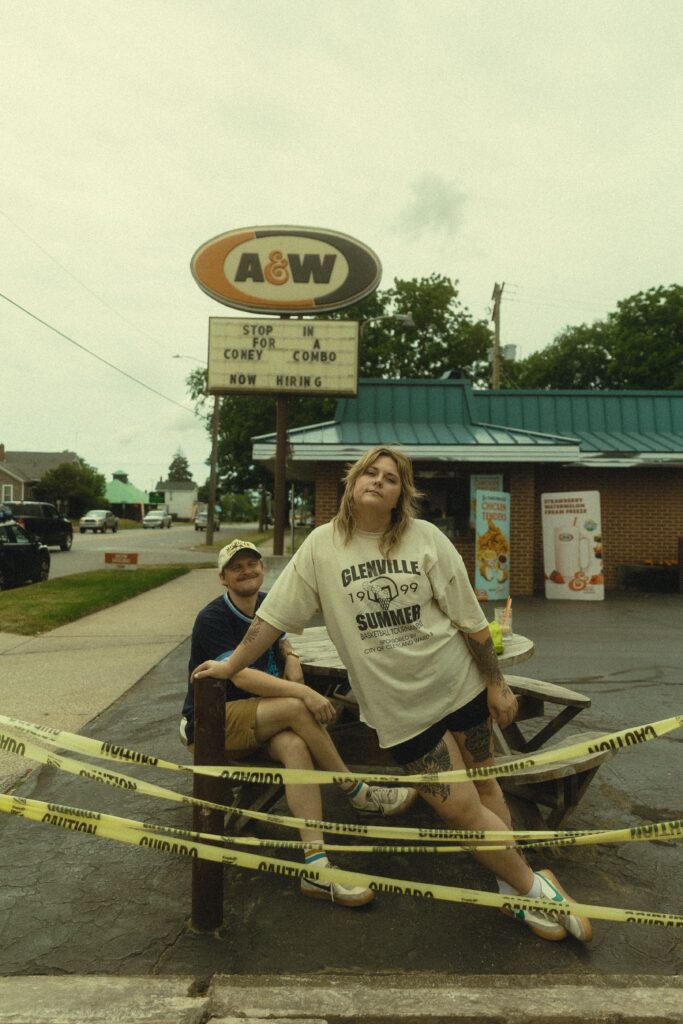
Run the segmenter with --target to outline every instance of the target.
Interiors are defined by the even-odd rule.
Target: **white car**
[[[143,528],[158,528],[162,529],[165,527],[170,528],[172,524],[172,518],[171,514],[161,509],[155,509],[146,513],[143,519]]]
[[[79,522],[79,532],[82,534],[88,530],[92,530],[93,533],[98,532],[105,533],[108,528],[114,533],[118,532],[119,519],[109,510],[91,510],[82,517]]]

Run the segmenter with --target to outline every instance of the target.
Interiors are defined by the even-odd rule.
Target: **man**
[[[348,775],[348,771],[325,727],[336,715],[329,701],[305,684],[301,666],[286,637],[280,636],[250,665],[226,681],[226,753],[235,759],[261,749],[288,768],[321,769]],[[242,641],[266,595],[261,592],[264,576],[263,558],[257,548],[248,541],[235,539],[218,553],[219,578],[227,591],[201,610],[193,627],[187,693],[183,707],[180,730],[183,741],[192,749],[194,734],[194,685],[191,681],[195,668],[209,659],[226,660]],[[300,830],[305,852],[305,864],[311,868],[311,876],[300,881],[302,894],[352,907],[362,906],[374,899],[371,889],[321,881],[312,876],[330,864],[322,847],[323,835],[319,829],[305,828]],[[341,785],[356,810],[392,816],[407,810],[417,798],[413,788],[370,787],[361,782]],[[319,786],[307,784],[288,784],[284,787],[291,815],[310,820],[322,820],[323,812]],[[285,665],[280,676],[277,654]]]

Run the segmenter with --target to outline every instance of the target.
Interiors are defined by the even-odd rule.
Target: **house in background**
[[[73,451],[51,452],[38,452],[6,451],[4,445],[0,443],[0,502],[30,500],[35,497],[34,490],[36,485],[46,472],[56,469],[60,465],[71,463],[81,466],[79,457]]]
[[[647,560],[656,563],[676,562],[683,531],[683,391],[602,391],[474,390],[466,379],[360,380],[357,397],[338,400],[334,420],[288,430],[288,479],[315,482],[315,524],[327,523],[338,512],[344,469],[367,449],[378,444],[399,445],[412,462],[417,486],[447,524],[447,533],[464,558],[472,580],[474,573],[475,536],[469,524],[470,475],[500,473],[511,499],[512,594],[529,595],[544,588],[541,494],[548,492],[596,491],[600,492],[605,586],[613,590],[619,585],[619,567]],[[273,469],[276,438],[273,434],[253,438],[253,460]]]
[[[117,516],[139,522],[143,519],[149,500],[149,496],[146,492],[139,489],[129,482],[127,473],[121,469],[112,474],[112,480],[106,486],[106,495],[108,503]]]
[[[171,513],[174,520],[181,520],[190,521],[193,517],[198,497],[198,491],[197,484],[193,481],[182,481],[160,480],[156,486],[155,491],[163,494],[165,509]]]

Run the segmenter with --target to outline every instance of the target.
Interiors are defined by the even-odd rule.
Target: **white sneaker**
[[[388,817],[400,814],[408,810],[414,803],[417,798],[417,791],[411,787],[390,787],[366,786],[357,797],[350,797],[350,802],[355,809],[362,812],[378,814]]]
[[[560,886],[554,874],[548,868],[534,873],[541,883],[541,896],[558,905],[558,913],[502,908],[503,913],[524,922],[536,935],[548,941],[562,941],[569,933],[581,941],[589,942],[592,937],[592,928],[587,918],[559,912],[559,907],[569,896]]]
[[[566,914],[562,919],[562,924],[573,937],[582,942],[590,942],[593,934],[590,920],[586,917],[570,914]],[[540,880],[545,891],[545,883],[564,899],[572,899],[562,887],[554,874],[548,869],[536,873]],[[559,902],[556,896],[551,896],[555,902]]]
[[[301,878],[301,893],[311,898],[330,902],[353,908],[365,905],[374,900],[374,892],[367,888],[346,886],[336,882],[325,881],[308,878]]]

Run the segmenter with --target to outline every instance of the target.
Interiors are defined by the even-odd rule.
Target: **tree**
[[[487,349],[492,343],[491,331],[485,321],[474,321],[458,300],[457,282],[436,274],[426,278],[394,281],[393,288],[375,292],[356,305],[330,315],[330,319],[354,320],[364,325],[359,346],[359,377],[434,377],[453,369],[478,384],[488,377]],[[273,397],[227,395],[222,397],[218,446],[218,471],[222,490],[238,490],[271,486],[271,475],[262,467],[254,465],[251,459],[252,436],[274,432],[276,427],[276,407]],[[335,399],[307,396],[288,400],[288,428],[328,420],[334,413]],[[190,394],[198,410],[204,413],[210,434],[211,417],[207,403],[206,372],[197,368],[187,378]],[[415,327],[407,327],[390,316],[412,313]],[[371,322],[378,317],[388,317],[377,322]]]
[[[106,478],[83,459],[79,459],[80,464],[65,463],[45,473],[35,486],[36,499],[65,507],[70,518],[77,518],[91,508],[109,507],[106,498]]]
[[[640,292],[617,303],[617,309],[604,320],[597,320],[592,324],[566,328],[550,345],[517,364],[506,368],[506,377],[513,386],[534,388],[667,390],[683,388],[683,286],[671,285]]]
[[[460,303],[457,282],[438,274],[409,280],[396,279],[392,288],[375,293],[355,306],[334,315],[339,318],[370,322],[363,328],[359,354],[359,377],[402,378],[437,377],[448,371],[454,371],[481,386],[488,378],[489,370],[487,352],[493,341],[492,333],[486,321],[473,321],[471,315]],[[372,322],[374,318],[408,313],[412,315],[415,327],[407,327],[398,320],[388,319]]]
[[[168,481],[177,482],[192,481],[193,477],[189,467],[189,462],[180,449],[178,448],[169,467],[167,477]]]
[[[541,389],[591,389],[612,387],[612,350],[611,331],[609,326],[598,321],[591,326],[567,327],[551,344],[516,364],[506,363],[503,373],[505,386]]]
[[[616,313],[611,314],[610,321],[613,333],[613,346],[612,387],[651,390],[683,389],[683,286],[671,285],[648,289],[618,302]]]

